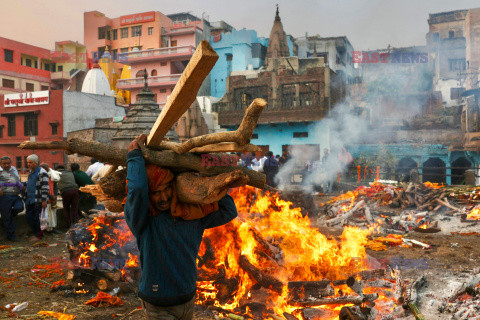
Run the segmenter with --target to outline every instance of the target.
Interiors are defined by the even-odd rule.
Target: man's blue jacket
[[[174,218],[167,210],[153,217],[149,213],[148,185],[144,159],[140,150],[136,149],[127,154],[127,166],[128,194],[124,210],[127,223],[131,231],[136,238],[140,254],[140,259],[142,274],[139,285],[139,297],[156,306],[172,306],[186,303],[194,297],[196,292],[197,270],[196,261],[204,230],[226,224],[237,216],[237,211],[232,198],[228,194],[218,202],[219,209],[203,218],[195,220],[184,220],[180,218]]]

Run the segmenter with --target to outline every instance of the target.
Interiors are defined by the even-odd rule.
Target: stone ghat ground
[[[438,221],[436,228],[441,230],[435,233],[426,233],[410,230],[408,224],[403,224],[408,228],[395,236],[388,232],[373,233],[369,238],[370,243],[366,244],[366,258],[370,267],[375,269],[390,266],[396,267],[407,287],[424,274],[427,282],[418,289],[418,308],[427,319],[473,319],[480,314],[478,299],[473,296],[478,290],[478,285],[469,286],[462,292],[457,291],[463,283],[467,283],[479,273],[480,248],[477,244],[480,236],[476,219],[462,219],[461,215],[450,215],[445,208],[443,213],[437,209],[430,217],[429,224]],[[43,319],[63,316],[63,319],[145,319],[135,292],[136,283],[122,285],[118,293],[113,290],[121,286],[108,287],[103,291],[121,299],[121,303],[116,299],[101,303],[91,300],[98,296],[98,288],[79,285],[76,279],[68,280],[68,273],[71,268],[71,253],[68,249],[66,235],[47,234],[41,242],[31,243],[24,239],[17,243],[2,243],[0,250],[0,319],[20,318],[25,319]],[[251,318],[249,310],[230,310],[223,313],[219,307],[208,306],[204,303],[196,306],[195,319],[236,318],[230,312],[247,319]],[[363,200],[371,209],[374,219],[380,217],[380,212],[388,214],[385,219],[399,218],[407,212],[412,215],[418,214],[414,208],[394,208],[380,203],[377,207],[367,198],[360,200],[358,194],[351,208],[357,203]],[[339,239],[344,227],[338,225],[328,226],[327,221],[336,217],[327,217],[317,212],[310,220],[316,229],[330,239]],[[390,314],[379,314],[375,319],[416,319],[412,313],[396,306],[395,297],[391,296]],[[296,319],[338,319],[338,315],[325,318],[322,313],[313,309],[298,315]],[[315,197],[316,203],[334,203],[339,198]],[[471,204],[456,203],[454,206],[468,213],[472,211]],[[359,224],[364,214],[359,205],[357,216],[353,215],[352,223]],[[428,245],[428,248],[412,243],[406,243],[398,239],[409,239]],[[13,307],[25,302],[29,303],[26,308],[12,312]],[[277,314],[275,319],[280,318],[285,319],[285,315]],[[246,203],[238,203],[239,208],[244,208]],[[387,229],[392,229],[390,224]]]

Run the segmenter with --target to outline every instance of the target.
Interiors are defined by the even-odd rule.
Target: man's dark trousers
[[[37,237],[41,237],[42,233],[40,227],[40,215],[42,210],[42,206],[41,203],[33,203],[35,204],[30,204],[26,205],[26,218],[29,225],[32,230]]]
[[[14,218],[19,213],[12,209],[13,205],[14,205],[15,201],[19,199],[18,195],[8,194],[4,194],[0,199],[0,212],[3,224],[6,230],[7,238],[11,240],[15,239],[15,230],[16,228]]]
[[[77,189],[75,189],[73,190],[64,191],[61,195],[62,197],[64,217],[67,227],[71,227],[71,224],[76,223],[78,220],[79,193]]]

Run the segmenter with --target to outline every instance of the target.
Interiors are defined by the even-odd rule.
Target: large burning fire
[[[197,304],[210,305],[226,310],[238,310],[251,302],[261,303],[270,314],[264,314],[262,318],[267,319],[275,313],[281,315],[285,312],[301,317],[296,310],[301,308],[292,299],[288,284],[297,281],[344,280],[367,268],[367,257],[365,249],[370,231],[354,227],[345,227],[341,236],[337,237],[324,235],[314,226],[308,216],[303,216],[300,209],[291,207],[291,203],[281,200],[277,194],[265,193],[250,187],[243,187],[232,190],[231,194],[236,204],[239,215],[237,219],[224,226],[206,230],[197,261],[199,273]],[[82,235],[76,246],[80,249],[72,259],[76,259],[82,267],[92,267],[99,258],[123,252],[124,261],[116,269],[121,269],[125,280],[126,269],[138,267],[138,250],[133,236],[121,217],[100,216],[95,218],[89,225],[84,225],[82,229],[87,230],[88,236]],[[355,295],[354,291],[345,285],[337,285],[328,296]],[[332,319],[338,317],[338,311],[344,306],[353,304],[333,304],[314,307],[330,310],[335,314]],[[343,197],[349,202],[344,210],[352,206],[357,195],[356,191]],[[72,239],[78,236],[71,230],[69,235]],[[372,293],[369,287],[363,293]],[[242,312],[248,314],[248,308]]]
[[[290,303],[286,284],[291,281],[304,281],[345,279],[349,276],[366,268],[366,255],[365,248],[369,231],[347,226],[338,240],[332,237],[327,237],[312,226],[310,219],[302,216],[300,209],[290,207],[291,203],[279,199],[277,195],[267,193],[263,195],[256,189],[242,186],[231,193],[237,206],[239,217],[227,225],[206,231],[205,236],[207,240],[202,243],[199,262],[200,277],[204,274],[211,276],[221,273],[224,279],[236,279],[238,286],[233,295],[227,296],[222,292],[222,282],[209,281],[201,282],[198,291],[201,303],[210,303],[229,310],[247,302],[256,283],[239,264],[240,257],[246,257],[251,264],[285,284],[280,291],[270,290],[266,302],[270,308],[280,315],[284,312],[292,312],[298,308]],[[213,247],[214,257],[205,263],[203,257],[208,255]],[[345,198],[354,197],[353,193]]]

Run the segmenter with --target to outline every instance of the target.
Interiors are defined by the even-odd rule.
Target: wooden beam
[[[218,56],[206,40],[202,40],[195,51],[177,83],[166,104],[153,126],[147,139],[147,146],[159,146],[164,137],[169,130],[188,109],[195,99],[199,89],[205,79],[217,61]]]
[[[258,151],[259,152],[263,150],[260,147],[252,144],[248,144],[241,146],[234,142],[226,142],[220,143],[215,144],[207,145],[190,150],[190,152],[201,153],[215,153],[222,152],[220,153],[227,152],[254,152]]]

